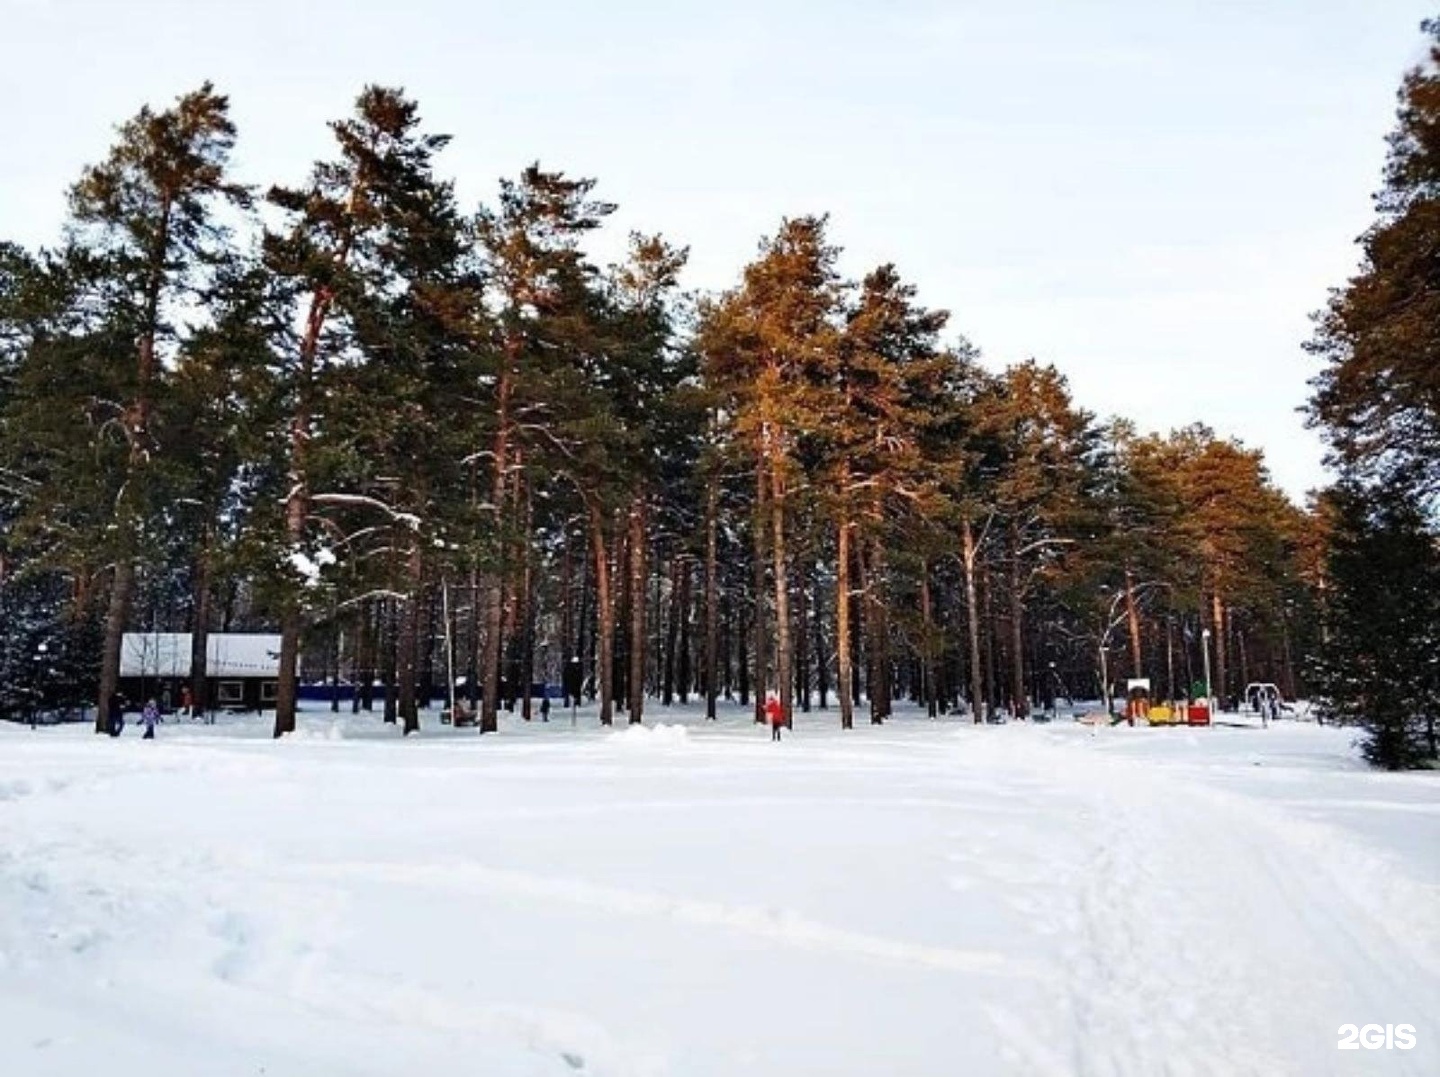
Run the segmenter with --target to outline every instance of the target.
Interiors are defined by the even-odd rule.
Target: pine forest
[[[1362,265],[1315,318],[1312,421],[1328,438],[1337,483],[1298,506],[1271,480],[1261,453],[1194,421],[1160,434],[1077,405],[1062,368],[1031,360],[998,370],[946,310],[925,306],[901,265],[877,265],[853,279],[840,269],[846,222],[820,213],[779,219],[723,292],[686,291],[684,238],[635,233],[614,265],[594,256],[614,210],[602,183],[535,163],[500,181],[484,205],[463,205],[446,170],[446,143],[403,89],[371,85],[315,141],[317,160],[307,176],[242,177],[232,161],[239,133],[225,93],[209,84],[134,113],[72,185],[66,230],[43,250],[0,244],[0,709],[89,706],[102,732],[119,683],[124,632],[191,632],[194,701],[205,706],[207,633],[268,631],[281,637],[273,732],[293,732],[302,691],[412,732],[442,708],[475,715],[478,732],[495,731],[500,711],[541,721],[540,684],[597,706],[600,723],[640,723],[652,701],[714,713],[720,699],[762,709],[773,692],[788,723],[881,724],[903,700],[963,720],[1044,718],[1060,700],[1105,700],[1130,677],[1149,677],[1158,698],[1240,700],[1247,683],[1273,682],[1286,700],[1322,698],[1327,717],[1366,726],[1370,758],[1391,767],[1434,761],[1440,693],[1440,570],[1433,501],[1440,488],[1440,413],[1433,327],[1440,322],[1440,76],[1430,63],[1406,77],[1374,226],[1361,240]]]

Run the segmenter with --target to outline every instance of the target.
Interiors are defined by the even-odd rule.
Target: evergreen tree
[[[265,235],[265,263],[300,305],[300,331],[279,342],[282,381],[289,400],[286,495],[282,539],[271,572],[288,582],[280,604],[282,639],[274,735],[294,730],[300,646],[314,566],[334,557],[327,544],[317,547],[311,521],[317,505],[370,506],[387,520],[410,526],[415,518],[382,499],[345,489],[315,489],[315,479],[327,477],[323,466],[339,467],[342,483],[350,477],[315,439],[328,433],[343,437],[339,424],[327,423],[326,407],[338,398],[327,392],[331,381],[346,381],[345,360],[356,358],[356,319],[372,317],[379,297],[406,283],[397,277],[395,264],[430,226],[422,210],[436,209],[428,201],[449,193],[430,179],[431,160],[449,138],[420,131],[417,105],[397,89],[369,86],[360,94],[352,117],[331,124],[339,156],[316,165],[305,189],[272,188],[267,197],[289,217],[286,230]]]
[[[1361,239],[1363,258],[1360,271],[1346,286],[1333,292],[1327,309],[1316,316],[1317,330],[1307,348],[1326,364],[1313,383],[1310,417],[1330,442],[1335,462],[1354,475],[1381,479],[1404,472],[1430,496],[1440,492],[1440,339],[1433,330],[1440,321],[1440,152],[1440,18],[1422,24],[1431,41],[1429,60],[1409,73],[1402,83],[1397,127],[1390,137],[1384,187],[1375,198],[1380,217]]]
[[[774,682],[786,724],[793,720],[792,643],[790,609],[790,556],[787,540],[793,487],[800,479],[800,447],[819,426],[826,368],[833,366],[840,333],[836,324],[843,289],[835,266],[838,250],[828,243],[825,217],[803,217],[784,221],[776,235],[762,244],[759,257],[744,269],[742,285],[711,311],[706,344],[706,376],[724,398],[732,433],[754,462],[755,488],[753,534],[755,548],[756,700],[762,706],[767,668],[762,658],[765,566],[763,553],[768,547],[773,584],[775,631]]]
[[[0,427],[0,508],[5,524],[0,544],[0,587],[17,586],[19,605],[32,613],[48,609],[54,620],[45,631],[52,637],[90,636],[104,604],[103,578],[116,553],[116,508],[129,492],[136,516],[129,548],[137,551],[150,544],[151,500],[126,485],[128,452],[123,403],[133,386],[135,345],[124,321],[115,319],[114,280],[106,265],[79,247],[12,263],[0,312],[4,350]],[[95,646],[73,671],[90,694],[99,679],[101,647]],[[61,607],[42,577],[54,577],[69,598]]]
[[[889,606],[893,603],[886,592],[890,551],[913,544],[939,510],[939,472],[933,468],[938,447],[954,430],[939,431],[951,421],[954,354],[942,351],[937,338],[949,320],[948,312],[924,309],[916,301],[916,288],[903,282],[894,267],[886,264],[867,274],[848,313],[835,364],[826,372],[829,463],[843,518],[836,537],[848,549],[850,531],[860,538],[868,577],[851,586],[847,559],[837,560],[837,609],[843,618],[851,591],[858,589],[866,598],[871,678],[870,704],[872,724],[881,722],[891,711]],[[846,633],[836,632],[842,727],[849,728],[849,672],[851,645]]]
[[[514,479],[531,456],[556,448],[562,456],[574,457],[573,441],[602,454],[605,429],[594,410],[600,401],[588,392],[594,381],[586,372],[605,356],[603,301],[596,268],[581,249],[581,241],[600,226],[616,207],[590,196],[596,181],[544,170],[537,164],[525,169],[518,180],[502,182],[498,207],[482,209],[475,223],[486,268],[496,364],[488,396],[493,408],[493,429],[488,447],[478,448],[489,470],[486,508],[492,526],[482,549],[484,568],[479,597],[484,619],[478,658],[483,691],[480,732],[496,730],[507,580],[519,560],[516,546],[526,542]],[[596,588],[600,720],[608,725],[613,718],[615,597],[612,578],[614,477],[605,483],[580,485],[593,553]],[[575,429],[557,441],[557,411],[563,407]],[[578,479],[573,469],[560,469]]]
[[[1009,626],[1010,709],[1016,717],[1025,717],[1029,710],[1026,671],[1025,607],[1033,583],[1044,574],[1053,574],[1061,558],[1076,542],[1076,532],[1093,479],[1098,434],[1090,414],[1073,406],[1065,378],[1052,366],[1042,366],[1032,361],[1007,369],[1002,378],[1002,394],[983,421],[988,425],[1000,454],[994,502],[1003,525],[1002,539]]]
[[[235,136],[227,99],[209,84],[181,97],[171,109],[155,112],[146,107],[119,129],[119,139],[104,161],[87,169],[70,194],[76,239],[103,260],[111,282],[112,321],[136,342],[134,373],[125,393],[119,424],[128,445],[124,480],[116,507],[114,559],[100,680],[97,733],[106,729],[110,697],[117,686],[122,636],[128,622],[133,595],[140,529],[144,527],[145,470],[155,447],[150,424],[163,349],[176,336],[172,306],[190,296],[208,268],[225,255],[228,238],[218,216],[223,202],[247,206],[250,194],[226,173]]]
[[[1328,634],[1313,673],[1322,698],[1322,713],[1335,721],[1364,727],[1363,752],[1372,763],[1392,769],[1418,766],[1437,759],[1436,717],[1440,712],[1440,549],[1413,484],[1393,484],[1374,489],[1347,482],[1331,492],[1337,527],[1328,562],[1329,589],[1325,617]]]
[[[255,537],[276,525],[268,509],[283,499],[283,446],[276,434],[284,425],[274,374],[276,360],[272,344],[283,335],[286,306],[275,293],[273,277],[258,265],[237,260],[224,269],[206,296],[213,320],[183,343],[177,363],[157,401],[156,436],[163,449],[155,466],[160,532],[184,597],[172,606],[189,609],[183,627],[191,631],[191,699],[195,714],[208,707],[208,643],[214,596],[231,584],[266,578],[266,562],[254,559]]]

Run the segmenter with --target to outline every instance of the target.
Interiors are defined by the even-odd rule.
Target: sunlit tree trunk
[[[599,720],[604,725],[613,725],[613,675],[614,607],[603,514],[598,503],[592,499],[588,504],[588,509],[594,565],[597,614],[596,644],[597,648],[597,682],[599,697]]]
[[[719,596],[718,579],[718,482],[713,475],[709,479],[706,504],[705,667],[706,717],[713,720],[717,717],[718,613]]]
[[[851,640],[850,525],[847,515],[842,508],[837,530],[836,584],[836,616],[837,692],[842,729],[853,729],[852,660]]]
[[[975,723],[983,722],[985,702],[984,679],[981,656],[980,633],[980,610],[976,578],[978,551],[971,519],[967,514],[962,523],[962,558],[965,586],[972,718]]]

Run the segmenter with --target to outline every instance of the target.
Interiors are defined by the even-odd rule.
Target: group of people
[[[119,737],[123,731],[125,724],[124,716],[127,702],[124,696],[119,693],[113,693],[109,699],[108,716],[108,731],[110,736]],[[142,739],[155,739],[155,726],[163,721],[156,699],[150,698],[141,709],[141,721],[145,728]]]

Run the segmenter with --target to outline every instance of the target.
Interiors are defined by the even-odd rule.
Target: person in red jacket
[[[764,709],[772,730],[772,740],[777,741],[781,740],[781,731],[784,725],[784,717],[782,707],[780,702],[774,693],[768,693]]]

